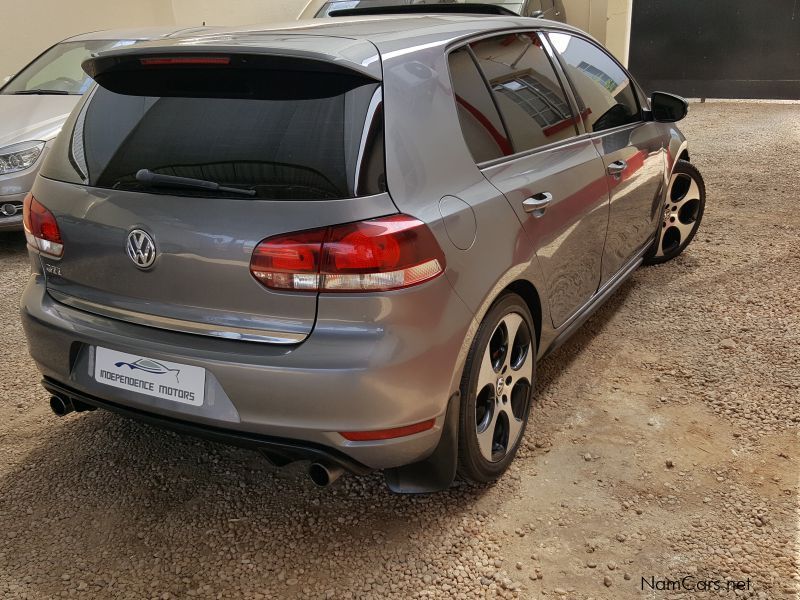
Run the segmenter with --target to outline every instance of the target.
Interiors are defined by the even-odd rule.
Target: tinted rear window
[[[516,152],[522,152],[569,139],[577,134],[576,123],[562,86],[544,49],[539,34],[532,32],[509,33],[473,42],[472,47],[479,65],[490,84],[499,109],[510,134]]]
[[[297,98],[253,99],[214,97],[167,97],[122,95],[98,86],[89,104],[82,122],[78,121],[70,149],[72,163],[91,186],[190,196],[196,195],[243,198],[239,195],[191,189],[149,187],[136,179],[136,173],[143,168],[160,174],[212,181],[224,186],[255,190],[254,199],[303,200],[336,199],[376,194],[385,191],[381,89],[379,84],[370,82],[347,89],[335,89],[333,95],[320,94]]]
[[[488,88],[469,51],[465,47],[452,52],[448,57],[454,96],[463,135],[476,163],[492,160],[514,152],[495,103]]]

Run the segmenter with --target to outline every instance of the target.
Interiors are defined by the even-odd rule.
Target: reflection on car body
[[[705,199],[702,177],[688,161],[686,140],[673,122],[686,114],[685,100],[662,94],[648,99],[623,67],[588,35],[556,22],[509,16],[435,15],[330,19],[254,33],[251,29],[156,41],[100,53],[83,64],[96,83],[72,112],[26,202],[25,225],[34,271],[23,297],[23,320],[31,351],[59,414],[98,406],[186,432],[257,448],[278,464],[307,458],[313,481],[327,485],[344,470],[359,473],[381,468],[392,490],[415,493],[447,488],[456,476],[482,483],[499,478],[514,458],[528,422],[538,361],[558,346],[642,264],[667,261],[685,250],[700,222]],[[140,368],[132,378],[130,365],[180,370],[180,383],[164,389]]]

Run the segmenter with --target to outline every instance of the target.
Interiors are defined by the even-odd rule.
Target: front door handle
[[[617,160],[607,165],[607,172],[612,175],[620,175],[627,167],[627,162],[624,160]]]
[[[543,192],[534,195],[522,202],[522,205],[525,212],[529,213],[533,213],[533,216],[538,217],[542,216],[545,210],[553,200],[553,195],[548,192]]]

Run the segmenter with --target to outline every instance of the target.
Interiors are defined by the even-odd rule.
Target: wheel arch
[[[488,295],[477,311],[474,313],[472,323],[462,343],[456,368],[452,375],[451,387],[455,390],[459,389],[467,355],[473,343],[479,327],[492,306],[506,293],[512,292],[520,296],[526,304],[534,320],[535,336],[537,347],[537,355],[541,355],[541,345],[544,334],[543,330],[545,326],[543,319],[547,309],[543,304],[540,294],[536,285],[520,273],[516,273],[514,279],[504,281],[498,285],[492,293]]]
[[[674,167],[678,160],[689,160],[688,142],[679,130],[673,128],[668,133],[669,139],[666,144],[665,183],[666,184],[673,171]]]
[[[507,292],[513,292],[523,298],[527,305],[534,320],[536,343],[537,352],[540,346],[542,327],[542,307],[540,297],[537,289],[530,281],[523,279],[518,279],[508,285],[498,294],[498,298]]]
[[[427,493],[444,490],[451,485],[457,469],[459,440],[458,428],[461,406],[460,384],[464,371],[467,354],[474,341],[480,324],[485,318],[491,307],[506,293],[512,292],[521,297],[526,304],[534,321],[536,346],[538,351],[542,333],[542,304],[536,286],[527,279],[515,279],[485,301],[480,312],[475,314],[472,324],[462,346],[452,385],[454,390],[448,403],[442,437],[434,452],[427,458],[420,462],[405,466],[386,470],[385,475],[387,485],[392,491],[400,493]]]

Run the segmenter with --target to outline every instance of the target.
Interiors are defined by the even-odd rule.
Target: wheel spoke
[[[507,414],[509,426],[508,447],[513,447],[516,441],[522,427],[522,420],[515,417],[511,408],[511,401],[502,405],[502,411]]]
[[[494,433],[498,417],[501,411],[496,408],[494,409],[491,420],[486,428],[481,432],[477,432],[478,445],[482,455],[488,460],[492,461],[492,448]]]
[[[674,223],[670,224],[674,227],[677,228],[680,233],[680,244],[683,244],[688,237],[691,233],[695,226],[695,222],[689,223],[683,223],[677,218]]]
[[[510,364],[513,345],[520,327],[523,322],[522,317],[516,313],[510,313],[503,319],[508,333],[508,350],[507,350],[503,365],[506,369],[510,368]]]
[[[531,345],[529,342],[525,357],[521,365],[515,370],[514,375],[515,381],[524,378],[531,382],[533,378],[533,369],[534,359]]]
[[[685,196],[682,200],[682,203],[691,200],[700,200],[700,190],[698,185],[694,178],[692,178],[690,186]]]
[[[668,189],[667,200],[672,206],[686,198],[691,188],[692,181],[690,177],[683,173],[676,173],[671,176]],[[674,196],[676,193],[681,195],[676,198]]]
[[[688,190],[684,196],[680,199],[671,203],[671,206],[675,207],[672,212],[678,212],[682,206],[691,201],[695,201],[700,199],[700,191],[698,186],[694,179],[692,179]]]
[[[487,385],[495,386],[497,375],[492,364],[491,355],[491,348],[487,346],[481,365],[478,380],[477,387],[478,391]]]

